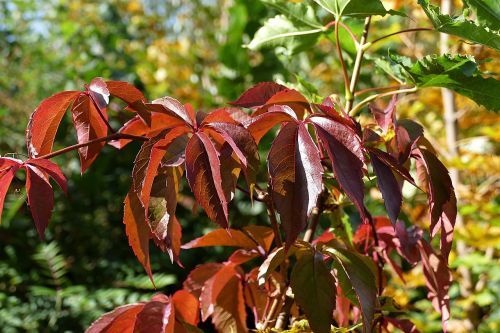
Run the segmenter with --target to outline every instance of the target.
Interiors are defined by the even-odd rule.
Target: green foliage
[[[342,16],[350,16],[361,17],[373,15],[379,15],[384,16],[387,12],[380,0],[365,1],[363,0],[313,0],[318,4],[339,19]]]
[[[464,0],[464,2],[467,6],[473,10],[476,16],[479,23],[488,27],[494,30],[500,30],[500,2],[493,0]]]
[[[439,7],[430,4],[428,0],[419,0],[418,2],[422,7],[436,29],[441,32],[457,36],[473,42],[482,44],[500,51],[500,32],[494,30],[497,28],[490,28],[491,24],[483,25],[484,19],[488,20],[483,15],[483,11],[480,12],[481,21],[479,23],[466,19],[463,15],[459,17],[452,17],[441,13]],[[486,7],[492,10],[492,7]]]
[[[428,56],[413,63],[410,58],[395,55],[391,55],[390,62],[382,60],[377,60],[377,64],[386,72],[402,81],[415,85],[420,88],[433,87],[440,87],[450,89],[469,98],[491,110],[496,111],[500,110],[500,81],[490,77],[486,78],[478,69],[478,65],[473,57],[456,55],[454,56],[448,54],[439,56]]]

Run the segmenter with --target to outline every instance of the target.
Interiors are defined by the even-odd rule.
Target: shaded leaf
[[[171,303],[172,302],[164,302],[152,300],[144,305],[143,309],[137,314],[133,332],[136,333],[147,333],[151,332],[166,333],[174,333],[175,315],[175,310]]]
[[[373,263],[369,261],[369,258],[348,250],[337,248],[335,249],[329,248],[327,253],[335,260],[336,260],[347,276],[355,292],[360,305],[363,316],[363,332],[371,332],[374,315],[376,309],[378,305],[376,281],[378,281],[374,274],[374,270]]]
[[[201,294],[205,282],[215,275],[224,265],[220,263],[208,263],[206,264],[198,265],[191,271],[186,279],[183,284],[183,288],[194,295],[195,297],[199,298]]]
[[[271,194],[277,211],[280,215],[280,220],[286,235],[286,243],[288,248],[293,243],[306,224],[313,207],[317,204],[318,197],[322,190],[322,176],[323,170],[318,150],[304,123],[289,123],[283,127],[274,141],[268,155],[268,166],[271,179]]]
[[[311,327],[314,332],[321,333],[329,333],[331,330],[332,317],[335,304],[335,281],[329,270],[324,263],[322,254],[318,252],[309,250],[299,252],[297,262],[292,271],[290,283],[296,301],[305,313]]]
[[[55,180],[64,192],[67,193],[67,181],[64,175],[56,164],[46,159],[29,159],[24,163],[27,164],[34,165],[39,169],[46,173]]]
[[[426,281],[426,285],[428,290],[428,297],[431,301],[435,310],[441,313],[442,324],[444,333],[447,331],[447,324],[450,317],[450,301],[448,293],[452,278],[451,273],[444,258],[438,254],[436,254],[429,244],[423,240],[419,240],[419,248],[422,260],[424,276]]]
[[[26,186],[28,202],[35,224],[36,228],[41,239],[44,239],[44,233],[49,222],[54,204],[54,198],[53,191],[48,179],[37,167],[30,165],[26,165]]]
[[[269,108],[268,112],[264,113],[253,118],[245,124],[257,144],[259,143],[261,139],[270,129],[279,124],[296,120],[295,112],[287,106],[277,105]]]
[[[464,0],[464,4],[465,4],[475,12],[477,19],[479,23],[488,27],[494,30],[500,30],[500,3],[496,0]]]
[[[372,103],[368,106],[373,115],[377,123],[382,130],[384,134],[387,134],[388,129],[392,126],[395,126],[396,119],[396,115],[395,110],[396,112],[397,95],[394,95],[390,102],[384,110],[382,110]]]
[[[335,176],[339,184],[356,206],[362,218],[366,218],[367,212],[363,202],[364,198],[364,185],[362,180],[363,176],[364,157],[362,151],[361,140],[351,128],[343,124],[324,117],[312,117],[311,120],[315,127],[316,132],[332,163]]]

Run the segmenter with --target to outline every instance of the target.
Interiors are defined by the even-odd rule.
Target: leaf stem
[[[406,88],[410,88],[410,86],[400,85],[392,85],[394,86],[379,87],[369,88],[360,90],[354,93],[354,96],[358,96],[362,95],[366,93],[377,91],[386,91],[402,89]]]
[[[388,96],[397,95],[395,94],[411,93],[415,92],[419,89],[416,87],[411,87],[413,88],[408,88],[377,94],[373,95],[366,98],[355,106],[350,112],[350,115],[353,116],[357,113],[367,104],[376,99]]]
[[[348,114],[352,107],[354,99],[355,88],[359,78],[361,68],[361,64],[365,50],[365,44],[367,40],[369,30],[371,22],[371,15],[365,18],[364,28],[359,45],[357,47],[357,52],[355,60],[353,72],[349,88],[350,93],[350,98],[346,98],[346,105],[345,109]]]
[[[351,38],[354,42],[356,44],[358,43],[357,38],[350,28],[345,24],[341,21],[339,21],[339,25],[343,27],[349,34]],[[325,30],[329,29],[332,26],[334,26],[336,21],[330,21],[324,28]]]
[[[107,136],[90,140],[86,142],[81,143],[66,147],[62,149],[40,156],[36,157],[36,159],[49,159],[63,154],[80,148],[88,146],[93,144],[102,142],[106,142],[119,139],[128,139],[140,141],[145,141],[150,140],[146,137],[127,134],[121,133],[114,133]]]
[[[339,37],[339,20],[336,20],[334,25],[335,29],[336,47],[336,48],[341,66],[344,80],[345,88],[345,92],[346,100],[348,100],[352,98],[350,89],[350,85],[349,78],[346,65],[343,56],[340,42]]]
[[[380,37],[366,44],[365,49],[365,50],[370,47],[374,44],[380,41],[393,36],[396,35],[404,33],[420,31],[432,31],[435,29],[431,28],[413,28],[409,29],[406,29],[402,30],[386,35]]]

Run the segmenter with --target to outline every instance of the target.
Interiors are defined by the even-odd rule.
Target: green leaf
[[[400,75],[404,76],[407,82],[411,82],[418,87],[441,87],[450,89],[473,100],[477,103],[491,110],[496,111],[500,110],[500,81],[493,78],[486,78],[482,76],[473,57],[457,55],[453,56],[447,54],[439,56],[434,55],[426,57],[413,63],[409,58],[399,56],[391,55],[391,59],[400,71]]]
[[[323,26],[317,18],[315,14],[314,8],[305,2],[299,3],[295,3],[285,0],[260,0],[269,6],[277,10],[290,19],[299,22],[304,25],[313,28],[322,28]]]
[[[497,0],[464,0],[464,3],[474,11],[476,16],[479,23],[487,26],[495,30],[500,30],[500,2]]]
[[[438,31],[464,38],[473,42],[485,45],[495,49],[500,50],[500,33],[489,28],[488,26],[466,19],[463,15],[458,17],[452,17],[441,13],[439,7],[430,4],[428,0],[418,0],[418,2],[422,7],[426,14],[432,22],[434,26]]]
[[[323,31],[323,28],[317,28],[311,29],[311,27],[295,22],[283,15],[279,15],[272,18],[268,19],[262,27],[258,30],[250,43],[245,46],[252,50],[257,50],[264,47],[275,47],[284,46],[287,55],[292,55],[298,53],[311,47],[315,44],[318,38]]]
[[[337,276],[344,291],[346,275],[352,287],[356,293],[361,309],[363,317],[363,333],[371,332],[371,329],[375,311],[378,306],[377,291],[375,272],[375,268],[373,263],[369,258],[357,253],[341,248],[326,248],[325,252],[335,260],[337,264],[333,266],[337,268]],[[348,295],[350,288],[345,292]]]
[[[291,286],[297,302],[304,312],[313,331],[319,333],[329,333],[331,329],[332,316],[335,305],[335,281],[329,270],[324,263],[322,254],[311,249],[307,249],[299,252],[297,262],[291,274]]]
[[[373,15],[379,15],[383,16],[388,13],[380,0],[369,0],[371,1],[363,0],[313,0],[317,3],[322,7],[331,13],[336,17],[346,16],[350,16],[363,17]]]

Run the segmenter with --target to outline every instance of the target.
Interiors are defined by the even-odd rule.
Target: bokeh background
[[[280,50],[250,51],[244,48],[264,19],[276,13],[256,0],[142,0],[0,0],[0,155],[25,158],[24,131],[29,115],[43,99],[61,90],[79,89],[94,77],[130,81],[152,99],[168,95],[206,111],[234,99],[247,88],[259,81],[275,81],[295,87],[312,99],[340,92],[343,82],[331,38],[326,38],[316,47],[291,57]],[[81,176],[76,152],[56,159],[69,179],[69,197],[57,191],[54,214],[44,242],[40,241],[33,226],[20,179],[15,180],[7,198],[0,227],[0,332],[81,332],[101,314],[123,304],[149,298],[155,291],[128,246],[122,222],[122,203],[129,186],[132,163],[139,146],[132,144],[119,153],[107,146],[88,172]],[[428,137],[447,165],[459,171],[460,179],[457,189],[461,200],[459,210],[463,223],[455,232],[463,246],[451,254],[451,264],[455,281],[451,289],[452,320],[449,326],[451,332],[498,332],[500,317],[500,200],[498,196],[500,180],[500,122],[498,116],[461,97],[456,97],[459,120],[458,157],[448,154],[440,90],[432,89],[400,99],[398,116],[415,119],[424,125]],[[439,317],[427,300],[422,272],[417,268],[406,272],[406,285],[395,276],[386,290],[397,302],[411,310],[410,315],[422,332],[440,332],[441,326]],[[152,265],[159,290],[168,294],[179,287],[190,269],[203,262],[225,260],[226,249],[185,250],[181,255],[185,270],[170,263],[168,256],[152,248]],[[413,57],[438,52],[438,34],[425,32],[387,39],[371,52],[372,56],[386,55],[389,49]],[[396,18],[374,21],[371,36],[376,37],[404,28],[430,25],[414,1],[383,1],[387,7],[405,11],[412,19]],[[215,227],[202,212],[192,212],[192,200],[185,186],[178,215],[184,229],[183,242],[199,236]],[[231,206],[232,224],[267,223],[262,206],[252,205],[239,194]],[[428,218],[425,198],[415,191],[406,191],[403,209],[404,219],[428,229]],[[498,53],[452,39],[452,52],[471,54],[483,62],[482,69],[494,73],[500,69]],[[367,63],[361,74],[360,88],[390,85],[391,80]],[[57,148],[75,143],[75,135],[68,116],[58,132]],[[368,205],[374,214],[385,215],[380,193],[371,188]],[[117,109],[113,114],[112,126],[117,127],[130,116]],[[354,32],[360,34],[363,22],[351,21]],[[354,46],[348,45],[347,62],[353,62]],[[369,113],[364,113],[361,120],[370,121]]]

